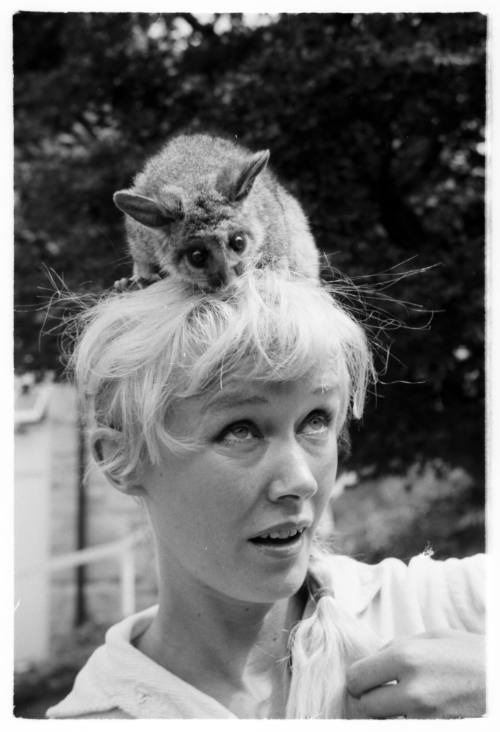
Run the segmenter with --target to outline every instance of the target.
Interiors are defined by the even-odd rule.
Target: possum
[[[118,191],[113,196],[114,203],[124,214],[129,249],[133,262],[133,276],[129,280],[143,286],[163,277],[175,278],[191,289],[212,292],[224,287],[249,268],[262,267],[284,268],[306,277],[319,280],[319,255],[305,215],[299,202],[288,192],[267,167],[270,154],[268,150],[253,152],[224,138],[201,134],[177,136],[165,144],[161,150],[147,161],[143,169],[135,178],[132,188]],[[124,279],[115,284],[119,290]]]

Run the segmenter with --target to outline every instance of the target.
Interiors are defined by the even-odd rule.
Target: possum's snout
[[[210,290],[214,291],[229,284],[234,278],[243,274],[244,270],[244,266],[243,262],[239,262],[233,266],[229,267],[225,266],[208,274],[208,285]]]
[[[226,278],[218,274],[215,274],[208,277],[208,289],[211,291],[215,291],[223,287],[227,284]]]

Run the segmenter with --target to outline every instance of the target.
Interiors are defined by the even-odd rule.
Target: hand
[[[347,671],[348,715],[353,718],[387,718],[396,717],[425,718],[438,718],[481,717],[485,712],[485,661],[484,636],[463,632],[447,630],[396,639],[377,652],[354,663]]]

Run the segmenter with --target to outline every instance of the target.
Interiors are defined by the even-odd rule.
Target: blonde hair
[[[166,429],[165,418],[177,400],[220,388],[228,378],[242,378],[246,380],[282,381],[298,379],[319,363],[326,366],[344,385],[344,407],[337,420],[339,432],[348,415],[361,418],[367,383],[373,372],[370,352],[363,330],[335,301],[328,290],[305,280],[267,270],[257,270],[239,278],[221,293],[187,295],[181,285],[165,280],[139,291],[107,297],[81,315],[83,331],[74,351],[71,362],[79,389],[98,425],[114,426],[121,434],[121,443],[103,466],[123,482],[132,476],[142,458],[146,456],[154,463],[159,461],[162,449],[183,450],[194,446],[179,440]]]
[[[292,673],[285,718],[304,719],[328,719],[353,717],[346,688],[346,673],[349,665],[380,648],[382,641],[372,630],[342,607],[328,587],[328,579],[323,575],[330,553],[313,543],[307,580],[308,589],[313,608],[311,615],[298,622],[290,634],[289,644]]]
[[[222,388],[228,379],[283,381],[297,380],[319,365],[325,372],[325,379],[339,379],[344,396],[342,410],[335,425],[339,436],[349,417],[361,418],[367,385],[374,374],[369,346],[362,327],[340,306],[330,288],[290,274],[263,269],[245,274],[216,294],[186,293],[182,286],[166,279],[137,292],[110,295],[82,314],[83,331],[71,359],[78,387],[97,424],[115,428],[119,436],[115,451],[101,460],[101,466],[120,482],[132,481],[145,458],[155,464],[164,450],[189,450],[194,446],[167,432],[166,418],[179,399]],[[287,715],[295,718],[344,716],[345,663],[365,653],[368,646],[356,620],[345,615],[330,595],[319,592],[312,616],[299,622],[291,635],[292,678]],[[311,574],[321,587],[321,571]]]

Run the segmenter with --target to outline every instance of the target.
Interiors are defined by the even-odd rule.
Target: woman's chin
[[[301,562],[296,564],[285,572],[278,573],[278,572],[264,578],[257,578],[252,593],[253,602],[272,603],[294,596],[300,589],[303,585],[307,574],[307,562]]]

